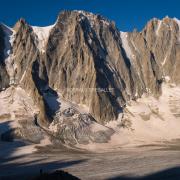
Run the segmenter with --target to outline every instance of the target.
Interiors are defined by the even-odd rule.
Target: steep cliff
[[[9,85],[9,77],[6,69],[5,62],[6,57],[7,59],[8,53],[8,48],[7,50],[6,45],[7,39],[5,38],[7,33],[9,34],[8,37],[10,34],[9,35],[10,32],[8,28],[7,29],[5,25],[1,24],[0,27],[0,91],[8,87]]]

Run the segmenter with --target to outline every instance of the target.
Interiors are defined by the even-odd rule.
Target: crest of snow
[[[122,43],[122,45],[125,51],[127,56],[130,60],[135,57],[132,52],[128,42],[128,38],[127,40],[128,37],[128,33],[126,32],[120,32]]]
[[[93,18],[95,15],[93,13],[84,11],[82,10],[76,10],[73,12],[78,12],[80,14],[84,14],[82,15],[87,16]]]
[[[160,20],[158,20],[158,25],[156,31],[156,35],[158,36],[159,35],[159,31],[161,27],[162,23],[162,21]]]
[[[80,21],[85,18],[83,16],[87,17],[88,21],[89,20],[91,27],[93,27],[95,25],[97,17],[98,16],[90,12],[86,12],[81,10],[76,10],[73,12],[79,12],[77,13],[84,15],[78,20]],[[104,25],[109,26],[110,22],[109,24],[109,21],[103,18],[99,20],[104,24]]]
[[[49,36],[51,29],[56,25],[54,24],[49,26],[44,27],[32,26],[34,32],[37,36],[38,40],[37,38],[38,47],[39,51],[43,52],[45,51],[44,49],[46,44],[49,37]]]

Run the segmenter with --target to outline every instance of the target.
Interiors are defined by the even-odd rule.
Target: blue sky
[[[180,0],[1,0],[0,7],[0,21],[10,26],[11,26],[21,17],[25,18],[28,23],[34,25],[44,26],[48,25],[53,24],[56,19],[59,12],[64,9],[68,10],[79,9],[88,11],[101,14],[111,20],[114,20],[119,29],[123,31],[131,31],[136,27],[139,31],[143,28],[147,21],[154,17],[161,18],[165,17],[167,15],[170,17],[176,17],[180,19]]]

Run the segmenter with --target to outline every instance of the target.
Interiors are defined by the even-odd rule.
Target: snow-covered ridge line
[[[45,49],[44,49],[48,40],[50,32],[55,25],[56,23],[55,24],[48,26],[42,27],[36,26],[32,26],[34,32],[37,36],[37,43],[39,51],[44,52],[45,52]]]
[[[98,15],[97,14],[93,14],[93,13],[80,10],[74,10],[74,12],[76,12],[83,15],[83,16],[87,17],[87,18],[89,21],[91,26],[93,27],[94,26]],[[100,21],[105,25],[108,26],[110,25],[110,21],[102,16],[101,17]]]

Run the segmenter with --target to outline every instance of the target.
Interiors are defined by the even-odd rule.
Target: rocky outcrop
[[[180,48],[179,39],[180,35],[180,31],[179,20],[166,17],[162,20],[154,19],[148,22],[144,29],[140,32],[129,33],[128,39],[129,45],[134,55],[134,59],[136,66],[136,68],[140,67],[143,71],[140,76],[143,77],[146,86],[152,91],[155,88],[159,86],[151,84],[154,82],[160,83],[164,77],[170,77],[171,82],[179,84],[179,73],[178,71],[180,55],[179,57]],[[151,68],[154,72],[153,74],[151,71],[149,75],[147,72],[147,67],[146,67],[148,63],[151,63]],[[151,76],[154,74],[155,79]],[[149,79],[150,82],[148,82],[148,78]],[[149,78],[144,77],[146,76]],[[150,60],[153,59],[153,61]],[[154,86],[154,88],[151,87]]]
[[[41,81],[39,74],[39,70],[40,54],[37,48],[35,32],[34,34],[32,27],[26,23],[25,19],[20,19],[15,25],[14,27],[15,35],[12,47],[12,55],[10,61],[12,65],[11,68],[13,72],[13,74],[11,74],[11,85],[19,86],[26,90],[26,91],[32,98],[34,102],[37,106],[39,109],[39,117],[40,121],[43,125],[47,125],[49,121],[49,119],[46,112],[44,102],[42,95],[40,91]]]
[[[90,112],[96,120],[102,123],[118,118],[118,112],[122,110],[122,107],[126,101],[130,99],[130,95],[134,96],[135,94],[133,84],[136,80],[136,75],[129,61],[129,59],[124,56],[124,52],[121,46],[121,41],[120,34],[112,22],[110,22],[99,15],[95,15],[83,12],[67,11],[61,13],[56,24],[52,30],[47,44],[46,57],[46,64],[49,80],[49,84],[52,88],[60,91],[64,97],[79,104],[84,104],[90,108]]]
[[[163,76],[168,76],[171,78],[171,82],[178,83],[179,83],[179,71],[178,73],[180,54],[180,43],[179,39],[180,35],[180,30],[179,21],[176,19],[171,19],[167,17],[161,20],[154,20],[153,20],[149,22],[143,31],[144,36],[146,37],[148,46],[154,54],[155,58],[162,70]],[[152,23],[155,21],[157,22],[155,34],[149,33],[152,32]]]
[[[114,132],[114,130],[110,128],[103,126],[99,124],[95,121],[90,114],[84,114],[80,113],[77,109],[70,107],[60,111],[58,115],[51,124],[50,127],[50,131],[53,132],[53,136],[56,137],[62,142],[71,146],[73,146],[77,144],[87,144],[91,142],[96,143],[107,143]]]

